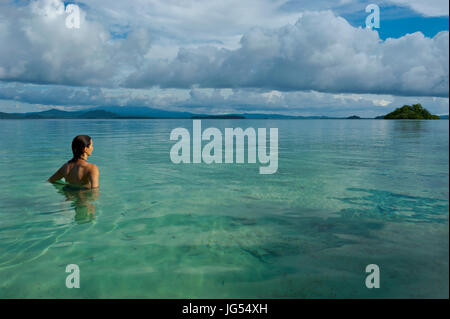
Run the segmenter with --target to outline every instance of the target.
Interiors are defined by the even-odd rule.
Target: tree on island
[[[436,115],[433,115],[419,104],[415,104],[411,106],[409,105],[405,105],[384,116],[384,119],[440,119],[440,117]]]

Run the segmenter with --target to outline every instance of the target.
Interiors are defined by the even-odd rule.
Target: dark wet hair
[[[91,143],[91,137],[87,135],[78,135],[73,139],[72,144],[72,146],[73,158],[67,162],[69,163],[74,162],[80,158],[83,155],[85,147],[89,147]]]

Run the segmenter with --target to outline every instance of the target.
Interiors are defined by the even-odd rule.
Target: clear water
[[[191,120],[1,120],[0,128],[0,298],[386,298],[449,298],[449,121],[315,120],[202,120],[202,128],[214,126],[222,130],[226,127],[279,127],[279,169],[275,175],[259,175],[258,164],[172,164],[168,153],[174,142],[169,140],[171,129],[178,127],[192,128]],[[94,151],[89,160],[100,167],[100,194],[72,192],[44,181],[71,156],[70,144],[73,136],[86,133],[94,138]],[[81,289],[68,289],[65,285],[67,264],[78,264],[81,274]],[[376,263],[380,268],[381,288],[367,290],[365,266]]]

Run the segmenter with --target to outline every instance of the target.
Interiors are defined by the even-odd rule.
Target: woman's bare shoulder
[[[93,173],[97,172],[98,173],[99,171],[98,166],[96,164],[90,163],[89,164],[89,171],[93,172]]]

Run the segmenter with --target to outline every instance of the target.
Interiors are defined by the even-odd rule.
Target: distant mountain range
[[[187,112],[168,111],[144,107],[129,107],[112,106],[108,107],[101,107],[80,111],[64,111],[55,109],[39,112],[17,113],[8,113],[0,112],[0,119],[319,119],[336,118],[338,117],[315,116],[292,116],[277,114],[245,113],[241,114],[224,114],[218,115],[202,114],[198,114]]]
[[[293,116],[277,114],[251,113],[214,115],[206,114],[198,114],[187,112],[168,111],[144,107],[133,107],[105,106],[79,111],[64,111],[55,109],[39,112],[17,113],[8,113],[0,112],[0,119],[362,119],[355,115],[347,117],[309,116]],[[448,119],[448,115],[443,115],[440,119]],[[379,119],[385,118],[380,116]]]

